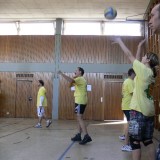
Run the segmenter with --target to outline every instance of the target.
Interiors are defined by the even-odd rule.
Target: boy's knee
[[[130,144],[132,148],[132,150],[136,150],[141,148],[140,141],[137,140],[131,137],[130,138]]]

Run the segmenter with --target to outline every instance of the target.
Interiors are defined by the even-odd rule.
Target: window
[[[64,22],[64,32],[63,30],[64,35],[101,35],[101,26],[100,22]]]
[[[13,21],[13,23],[0,23],[0,35],[17,35],[17,32],[16,25]]]
[[[65,21],[63,26],[62,29],[62,34],[67,35],[109,35],[128,36],[142,36],[142,23],[138,22],[112,22],[92,21]],[[0,23],[0,35],[54,35],[55,33],[56,21],[38,21],[36,22],[16,22]]]
[[[127,36],[140,36],[142,35],[141,30],[141,24],[139,23],[130,23],[118,22],[120,23],[116,22],[114,23],[105,23],[104,31],[104,35],[112,35]]]
[[[53,35],[55,34],[55,30],[54,23],[52,22],[48,23],[50,22],[46,23],[48,22],[44,23],[20,23],[20,35]]]

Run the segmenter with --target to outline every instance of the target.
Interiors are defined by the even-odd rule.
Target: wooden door
[[[121,109],[121,104],[122,92],[121,94],[122,86],[122,82],[116,81],[110,81],[104,80],[103,83],[103,101],[102,105],[103,105],[104,116],[104,120],[123,120],[124,116],[123,117],[123,113]]]
[[[32,105],[32,81],[30,80],[17,80],[16,83],[16,107],[15,111],[16,115],[16,118],[29,118],[33,117],[32,114],[33,114],[32,111],[32,107],[31,109]]]

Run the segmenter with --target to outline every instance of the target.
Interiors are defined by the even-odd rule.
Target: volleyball
[[[104,15],[106,19],[111,20],[115,19],[117,15],[117,13],[116,9],[113,8],[113,7],[109,7],[104,10]]]

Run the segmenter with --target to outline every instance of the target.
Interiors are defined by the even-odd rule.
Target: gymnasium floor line
[[[0,127],[0,128],[7,127],[13,125],[20,124],[22,122],[13,122],[15,123],[11,123],[1,126]]]
[[[63,158],[71,148],[75,142],[72,142],[66,149],[63,153],[58,160],[63,160]],[[91,124],[89,123],[85,125],[87,126],[85,127],[87,127]]]
[[[21,132],[28,129],[33,128],[33,126],[28,127],[17,131],[16,131],[3,136],[0,136],[0,138],[2,138],[15,134],[19,132]]]
[[[58,159],[59,160],[63,160],[64,157],[71,148],[75,142],[72,142],[66,149]]]

